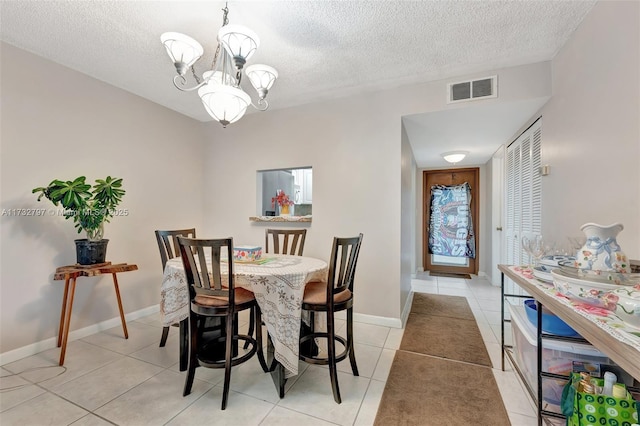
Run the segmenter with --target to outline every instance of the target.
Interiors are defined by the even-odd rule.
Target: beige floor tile
[[[355,419],[371,379],[359,377],[346,373],[338,372],[338,380],[343,403],[338,404],[334,401],[329,376],[326,369],[315,366],[310,366],[292,387],[278,405],[285,408],[300,412],[338,424],[345,425],[352,425]]]
[[[389,333],[385,342],[384,348],[389,349],[399,349],[404,333],[404,328],[390,328]]]
[[[220,425],[226,426],[230,425],[257,426],[262,422],[273,408],[273,404],[239,393],[232,391],[229,392],[227,408],[221,411],[222,391],[222,386],[215,386],[200,398],[167,423],[167,426],[175,426],[182,425],[186,426],[203,425],[213,426]]]
[[[536,417],[526,416],[517,413],[509,412],[508,411],[508,415],[512,426],[536,426],[538,425]]]
[[[121,326],[114,327],[99,333],[88,336],[82,339],[85,342],[116,352],[123,354],[130,354],[148,346],[154,343],[159,344],[160,338],[157,327],[152,326],[138,322],[131,322],[127,327],[129,336],[128,340],[124,338],[123,331]]]
[[[160,311],[137,319],[133,322],[137,322],[156,327],[162,328],[162,319]],[[172,331],[177,331],[179,327],[171,327],[170,332],[170,336]],[[160,335],[157,340],[160,341]]]
[[[124,358],[78,378],[53,388],[52,391],[69,400],[91,411],[98,408],[161,371],[160,367],[128,357]]]
[[[112,426],[112,423],[97,416],[90,413],[78,420],[72,423],[70,426]]]
[[[20,376],[31,382],[36,383],[45,388],[50,389],[63,383],[67,382],[115,361],[125,357],[120,354],[79,340],[68,343],[64,366],[58,366],[60,349],[54,348],[6,365],[3,368],[16,373],[20,373]]]
[[[190,394],[183,398],[184,375],[169,370],[165,370],[126,392],[95,411],[96,414],[107,419],[112,422],[121,425],[161,425],[170,420],[212,388],[212,384],[199,380],[195,380]]]
[[[395,356],[396,351],[394,350],[384,348],[382,351],[374,372],[371,378],[378,381],[386,382],[388,376]]]
[[[354,322],[353,328],[354,340],[357,343],[362,343],[383,348],[388,337],[390,328],[388,327],[362,323],[358,322]]]
[[[256,356],[251,359],[242,364],[232,368],[231,375],[231,390],[265,401],[275,404],[280,400],[278,392],[270,374],[263,372]]]
[[[500,312],[502,305],[500,300],[500,296],[498,293],[497,297],[493,297],[492,299],[476,298],[477,301],[482,310],[487,311],[496,312]]]
[[[385,387],[385,383],[375,380],[371,380],[355,421],[353,426],[368,426],[373,424],[376,416],[378,407]]]
[[[507,411],[527,416],[537,417],[531,404],[529,396],[525,394],[514,372],[503,372],[497,369],[492,369],[495,378],[503,400],[505,407]]]
[[[465,297],[474,297],[474,294],[469,290],[455,288],[451,288],[444,284],[439,283],[438,285],[439,293],[437,294]]]
[[[371,378],[374,372],[382,351],[382,348],[361,343],[354,343],[354,351],[356,358],[356,363],[358,368],[358,372],[361,377]],[[338,371],[342,371],[349,374],[353,374],[349,358],[349,357],[337,364],[338,366]],[[339,346],[338,352],[343,346]]]
[[[500,326],[500,325],[502,321],[501,317],[501,313],[499,311],[497,312],[487,311],[483,311],[483,312],[488,324]]]
[[[0,397],[0,413],[14,407],[22,403],[30,400],[45,392],[45,390],[29,382],[18,375],[15,375],[4,369],[0,369],[0,388],[1,392]]]
[[[438,294],[438,287],[437,280],[434,279],[430,281],[426,281],[422,280],[412,279],[412,290],[415,292],[430,294]]]
[[[88,414],[87,411],[49,392],[47,392],[32,399],[27,402],[16,406],[2,413],[1,418],[2,426],[16,426],[39,425],[45,424],[54,425],[68,425]]]
[[[317,426],[329,426],[334,424],[308,415],[287,409],[282,407],[276,406],[259,425],[262,426],[273,426],[294,425]]]
[[[179,333],[170,334],[164,347],[159,347],[159,340],[144,348],[130,354],[131,357],[138,359],[163,367],[167,368],[179,362]]]

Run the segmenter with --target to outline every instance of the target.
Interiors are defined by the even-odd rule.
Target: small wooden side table
[[[132,271],[139,269],[135,264],[130,265],[125,263],[117,264],[111,264],[111,261],[93,265],[70,265],[57,268],[54,276],[54,280],[65,280],[64,297],[63,297],[58,336],[57,346],[61,348],[59,363],[61,367],[64,362],[74,297],[77,278],[81,276],[96,276],[106,274],[112,274],[115,291],[119,309],[125,339],[128,339],[128,334],[116,273]],[[71,282],[71,290],[69,293],[69,285]]]

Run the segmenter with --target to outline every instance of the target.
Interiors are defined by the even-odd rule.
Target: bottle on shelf
[[[613,396],[613,387],[616,383],[617,379],[617,377],[614,373],[610,372],[605,372],[604,377],[604,385],[603,389],[602,394],[606,396]]]

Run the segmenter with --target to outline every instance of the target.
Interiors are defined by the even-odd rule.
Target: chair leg
[[[188,369],[189,343],[189,322],[188,318],[180,321],[179,328],[179,367],[180,371],[184,371]]]
[[[347,311],[347,342],[348,348],[347,348],[349,355],[352,371],[354,376],[359,376],[358,370],[355,357],[353,337],[353,308],[349,308]]]
[[[269,368],[267,366],[264,355],[262,337],[262,327],[261,312],[256,302],[256,306],[251,310],[251,315],[252,317],[255,309],[255,319],[256,341],[257,349],[256,347],[257,354],[260,364],[262,368],[265,373],[269,372]]]
[[[195,370],[197,366],[198,330],[197,321],[194,314],[192,312],[189,319],[190,343],[189,354],[188,369],[185,381],[185,385],[183,393],[183,396],[186,396],[190,394],[195,374]]]
[[[227,403],[230,384],[231,366],[232,356],[233,338],[234,334],[233,327],[234,325],[233,316],[227,316],[226,333],[225,358],[225,374],[223,392],[222,399],[221,410],[225,410]]]
[[[163,347],[167,344],[166,343],[168,336],[170,327],[166,326],[163,328],[161,339],[159,346],[159,347]]]
[[[250,312],[249,326],[247,334],[252,337],[254,330],[254,326],[255,322],[254,311],[255,310],[251,309]],[[246,341],[243,347],[246,350],[249,346],[250,342]]]
[[[335,333],[335,326],[333,314],[332,312],[327,312],[327,326],[328,340],[327,344],[328,348],[328,361],[330,376],[334,399],[339,404],[341,404],[341,399],[337,375]]]

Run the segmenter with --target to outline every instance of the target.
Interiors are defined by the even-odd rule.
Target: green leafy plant
[[[103,224],[113,217],[116,212],[116,208],[122,200],[125,191],[122,187],[122,179],[108,176],[103,180],[97,178],[93,187],[86,182],[85,176],[81,176],[72,181],[53,180],[48,186],[33,188],[32,193],[39,193],[38,202],[43,197],[47,198],[56,206],[61,205],[64,209],[63,214],[66,219],[73,219],[79,234],[83,229],[87,234],[87,238],[92,241],[101,240],[103,236]]]

